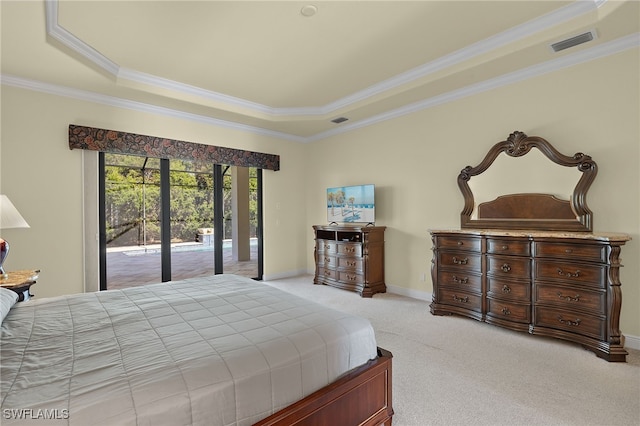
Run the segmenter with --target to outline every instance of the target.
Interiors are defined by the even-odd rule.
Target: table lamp
[[[29,228],[28,224],[21,215],[6,195],[0,194],[0,229],[17,228]],[[9,251],[9,245],[7,241],[0,237],[0,280],[4,279],[8,276],[3,267],[3,263],[7,256]]]

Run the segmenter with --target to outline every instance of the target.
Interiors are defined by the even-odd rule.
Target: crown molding
[[[111,60],[58,24],[58,0],[45,0],[46,28],[47,34],[72,50],[91,61],[115,77],[161,88],[241,108],[255,113],[274,117],[293,116],[324,116],[333,114],[342,109],[395,89],[436,72],[504,46],[597,9],[608,0],[578,0],[557,10],[488,38],[447,55],[325,105],[317,107],[290,107],[276,108],[178,82],[122,67]]]
[[[640,33],[636,33],[571,54],[490,79],[417,102],[362,120],[344,125],[338,128],[316,134],[305,139],[309,142],[318,141],[336,135],[416,112],[504,86],[546,74],[593,60],[602,58],[631,49],[640,47]]]
[[[179,118],[232,129],[304,143],[319,141],[340,134],[457,100],[576,65],[622,52],[626,50],[640,47],[640,33],[635,33],[624,37],[542,63],[484,81],[414,103],[365,119],[307,137],[299,136],[213,118],[101,94],[22,78],[9,75],[0,75],[0,84],[31,90],[122,108]]]
[[[550,13],[470,45],[430,62],[376,84],[366,89],[343,98],[324,107],[327,111],[332,112],[409,83],[472,58],[489,52],[567,21],[594,10],[608,0],[579,0]],[[596,1],[601,2],[599,6]]]
[[[0,81],[2,85],[10,86],[89,102],[120,108],[183,119],[202,123],[219,127],[231,129],[298,142],[306,142],[306,138],[290,134],[238,123],[186,112],[150,104],[130,100],[83,90],[24,78],[0,73]]]
[[[78,89],[31,80],[9,75],[0,75],[2,84],[115,107],[174,117],[232,129],[304,143],[312,142],[453,101],[561,69],[614,54],[640,46],[640,32],[568,55],[468,86],[354,122],[306,137],[266,129],[125,99]],[[122,68],[76,37],[57,24],[57,14],[58,0],[46,0],[46,20],[47,32],[57,40],[96,63],[104,69],[119,77],[236,105],[266,114],[279,115],[325,115],[347,106],[459,62],[480,50],[487,52],[515,39],[525,37],[547,27],[559,24],[582,13],[586,13],[602,6],[607,0],[579,0],[559,10],[487,39],[383,82],[322,107],[286,108],[273,108],[217,93],[205,91],[193,86]]]
[[[206,99],[233,105],[265,114],[272,115],[272,108],[254,102],[218,93],[205,90],[194,86],[144,73],[138,71],[120,67],[117,77],[173,91],[185,94],[197,96]]]
[[[85,57],[112,75],[117,76],[120,66],[83,41],[78,38],[58,24],[58,0],[45,0],[45,18],[47,35],[51,37],[77,53]]]

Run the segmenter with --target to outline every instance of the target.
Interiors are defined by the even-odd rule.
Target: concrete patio
[[[161,258],[158,244],[145,247],[137,246],[111,249],[107,250],[107,289],[113,289],[129,287],[161,282]],[[172,281],[214,274],[214,247],[196,243],[177,244],[172,250],[171,263]],[[256,278],[258,274],[257,255],[257,244],[254,238],[250,246],[250,261],[234,261],[232,255],[232,248],[230,242],[226,242],[223,246],[223,272],[236,274],[252,278]]]

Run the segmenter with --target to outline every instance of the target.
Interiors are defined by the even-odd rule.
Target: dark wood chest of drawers
[[[316,267],[314,284],[324,284],[357,292],[363,297],[372,297],[374,293],[386,292],[386,288],[384,276],[384,232],[386,227],[374,226],[328,226],[314,225],[315,241],[314,255]]]
[[[631,238],[621,234],[590,234],[584,233],[465,230],[461,231],[431,231],[433,243],[432,277],[433,283],[433,298],[430,311],[436,315],[456,314],[515,330],[558,338],[579,343],[608,361],[625,361],[627,352],[618,326],[622,301],[619,276],[621,246]]]

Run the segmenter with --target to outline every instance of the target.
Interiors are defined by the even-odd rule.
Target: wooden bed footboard
[[[374,360],[349,372],[334,382],[303,399],[287,407],[255,424],[256,426],[277,425],[281,426],[298,425],[325,425],[329,426],[342,425],[364,425],[368,426],[381,425],[391,426],[393,413],[392,402],[392,353],[384,349],[378,347],[378,357]]]

